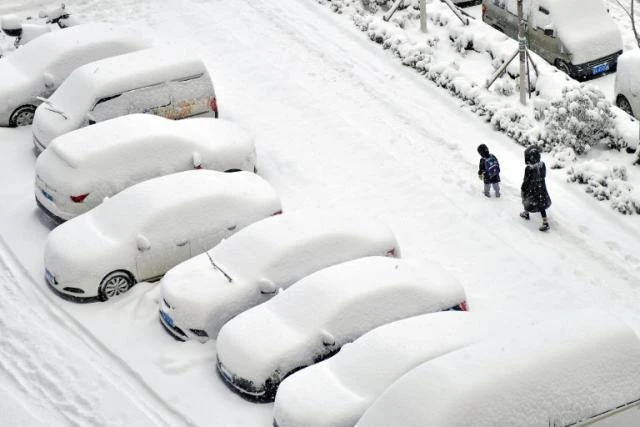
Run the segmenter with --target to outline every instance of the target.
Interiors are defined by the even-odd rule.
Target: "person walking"
[[[542,219],[542,224],[539,228],[540,231],[546,231],[550,228],[547,217],[546,211],[551,205],[551,200],[546,187],[546,168],[545,164],[541,159],[540,151],[538,147],[534,146],[529,146],[524,150],[525,168],[524,176],[521,188],[521,196],[524,209],[519,215],[526,220],[530,220],[530,213],[540,212]]]
[[[479,162],[478,177],[484,184],[483,192],[486,197],[490,197],[490,190],[492,186],[496,197],[500,198],[500,168],[498,160],[495,155],[490,153],[486,144],[481,144],[476,148],[481,157]]]

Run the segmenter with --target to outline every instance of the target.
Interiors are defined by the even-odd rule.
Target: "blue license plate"
[[[49,194],[49,193],[44,190],[41,190],[41,191],[45,198],[46,198],[51,201],[55,201],[54,200],[53,196]]]
[[[609,63],[605,63],[594,66],[592,69],[592,74],[594,75],[599,74],[605,72],[609,70]]]
[[[166,313],[164,311],[160,310],[159,312],[162,319],[165,323],[171,327],[175,326],[174,325],[173,319]]]

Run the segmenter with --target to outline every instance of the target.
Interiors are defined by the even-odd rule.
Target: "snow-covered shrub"
[[[594,146],[614,133],[613,126],[614,117],[611,111],[610,104],[599,89],[589,85],[582,85],[574,87],[565,87],[562,91],[562,98],[552,101],[545,113],[546,118],[545,125],[547,132],[547,140],[552,146],[561,145],[573,148],[578,155],[586,153]]]
[[[506,96],[510,96],[515,92],[516,86],[512,79],[503,75],[503,76],[495,81],[492,86],[493,91],[502,95]]]
[[[620,212],[624,214],[640,214],[640,194],[627,181],[628,177],[626,168],[623,166],[614,166],[610,167],[591,160],[572,166],[567,172],[569,182],[576,182],[580,184],[586,185],[585,191],[599,200],[609,200],[612,207]]]
[[[578,159],[573,148],[564,146],[555,146],[551,151],[551,156],[552,160],[549,166],[553,169],[559,169],[564,168],[570,164],[574,163]]]

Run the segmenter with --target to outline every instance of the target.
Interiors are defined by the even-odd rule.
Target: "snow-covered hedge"
[[[580,165],[579,157],[597,145],[619,150],[637,146],[637,124],[625,119],[625,114],[611,104],[600,90],[588,84],[579,84],[534,54],[531,55],[538,72],[530,71],[531,96],[527,106],[519,104],[519,67],[516,60],[507,66],[505,74],[498,78],[488,90],[482,75],[472,68],[479,58],[488,64],[490,69],[496,70],[517,51],[517,42],[477,20],[469,19],[469,25],[464,25],[445,4],[435,0],[427,0],[428,34],[421,34],[418,29],[419,11],[419,0],[406,0],[388,22],[382,18],[394,2],[393,0],[315,0],[336,12],[350,17],[358,29],[366,33],[370,39],[396,55],[404,65],[412,67],[438,85],[465,102],[473,112],[482,117],[496,129],[507,134],[519,144],[525,146],[536,144],[546,151],[554,151],[553,167],[557,169],[576,164],[568,170],[568,181],[581,183],[600,182],[608,191],[595,191],[591,185],[586,190],[600,200],[610,200],[613,207],[623,213],[639,213],[640,199],[630,184],[615,174],[601,174],[597,180],[589,178],[591,168]],[[615,170],[627,170],[622,166],[615,166]],[[466,59],[473,54],[473,60]]]

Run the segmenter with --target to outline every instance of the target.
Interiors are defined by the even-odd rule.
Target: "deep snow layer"
[[[256,140],[260,173],[280,192],[285,210],[335,206],[364,211],[391,224],[406,257],[438,262],[464,283],[471,309],[504,316],[504,323],[532,312],[588,306],[616,312],[639,332],[640,260],[636,252],[640,234],[638,219],[622,216],[601,205],[551,170],[547,182],[554,203],[550,210],[552,231],[544,235],[537,230],[538,216],[527,223],[518,218],[519,188],[523,171],[522,148],[477,119],[447,93],[396,62],[343,19],[311,1],[281,0],[239,0],[228,2],[205,0],[151,0],[144,3],[133,0],[92,0],[68,3],[88,19],[140,24],[141,29],[169,43],[182,45],[203,55],[212,73],[223,117],[234,120],[249,130]],[[77,305],[51,297],[54,304],[70,315],[133,371],[127,379],[147,386],[196,425],[251,426],[270,425],[272,405],[251,405],[230,392],[215,375],[215,343],[177,343],[162,330],[157,318],[158,290],[155,284],[140,284],[127,296],[106,304]],[[44,293],[48,291],[43,279],[42,250],[50,226],[33,202],[33,158],[29,129],[0,129],[0,233]],[[483,141],[501,159],[503,198],[486,200],[476,177],[478,156],[474,148]],[[25,304],[14,302],[19,313]]]

